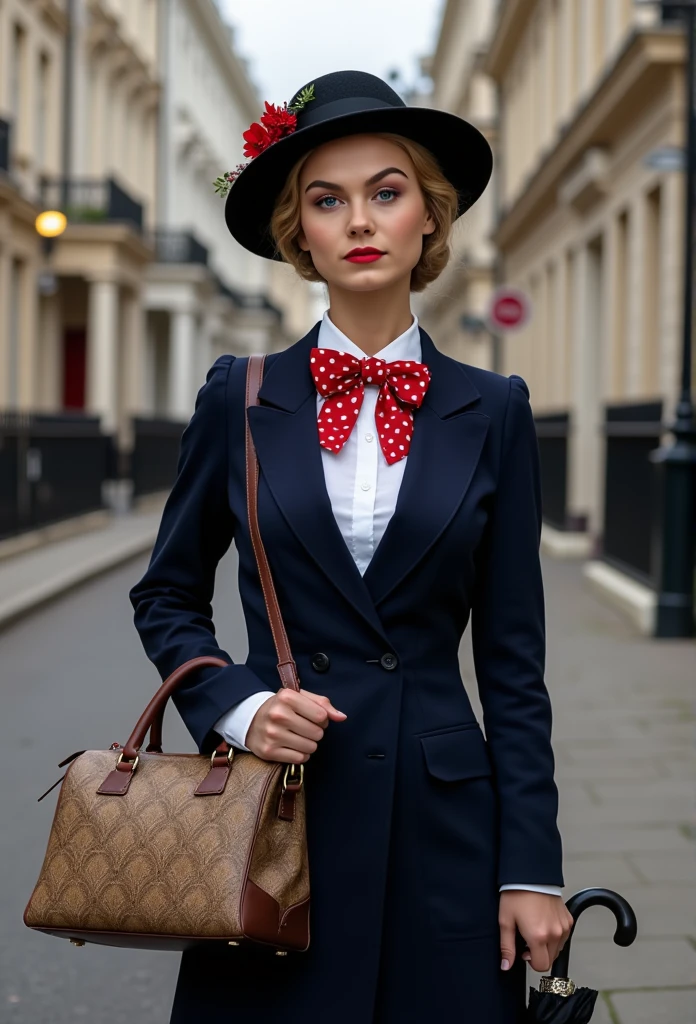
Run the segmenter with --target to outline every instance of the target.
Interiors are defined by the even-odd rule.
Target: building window
[[[50,98],[50,74],[51,68],[50,59],[47,53],[43,52],[39,55],[37,88],[36,131],[35,149],[36,157],[36,167],[39,172],[45,171],[47,166],[47,149],[48,113]]]
[[[16,126],[24,124],[25,70],[26,48],[26,32],[20,24],[16,23],[14,27],[10,72],[10,108]]]

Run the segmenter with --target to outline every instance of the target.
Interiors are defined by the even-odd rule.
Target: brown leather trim
[[[111,932],[29,926],[31,930],[65,939],[76,938],[92,943],[127,948],[181,951],[188,949],[195,945],[226,946],[229,941],[236,941],[246,945],[245,935],[233,935],[222,937],[198,936],[176,936],[151,933],[125,932]],[[254,945],[269,945],[274,949],[283,948],[293,951],[304,951],[304,949],[275,942],[271,944],[262,942],[254,942]]]
[[[289,909],[281,916],[280,907],[276,900],[252,881],[247,879],[244,892],[242,911],[242,924],[244,935],[251,940],[303,950],[309,947],[309,898]]]
[[[201,796],[218,795],[223,793],[230,773],[230,766],[226,764],[223,766],[213,766],[202,780],[194,791],[194,796]]]
[[[310,897],[305,900],[287,909],[281,918],[280,931],[281,945],[302,951],[308,950],[310,942]]]
[[[277,816],[282,820],[290,822],[294,821],[295,815],[295,791],[288,789],[284,791],[281,789],[278,804]]]
[[[124,771],[114,768],[106,777],[96,792],[103,795],[113,795],[122,796],[126,794],[135,773],[132,769]]]

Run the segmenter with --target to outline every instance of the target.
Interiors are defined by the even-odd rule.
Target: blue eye
[[[332,209],[336,208],[340,201],[336,196],[327,195],[314,202],[316,207],[324,209]],[[378,190],[377,196],[382,197],[387,196],[386,200],[381,200],[381,204],[385,205],[390,203],[400,195],[397,189],[389,187]],[[325,203],[330,205],[324,205]]]

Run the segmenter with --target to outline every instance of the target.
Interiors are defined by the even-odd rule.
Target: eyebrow
[[[377,173],[365,181],[365,186],[373,185],[386,176],[391,173],[396,173],[408,178],[407,174],[397,167],[389,167]],[[339,184],[317,179],[308,184],[305,189],[306,194],[311,188],[318,187],[327,188],[336,191],[344,191],[343,187]]]

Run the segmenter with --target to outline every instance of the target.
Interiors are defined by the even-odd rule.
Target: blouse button
[[[373,434],[369,432],[365,434],[365,439],[367,442],[371,442],[375,439]]]
[[[362,491],[366,491],[370,490],[370,485],[368,482],[364,482],[360,484]]]

